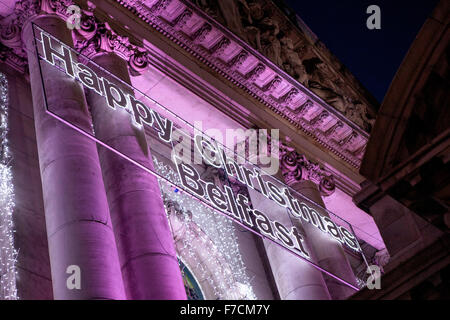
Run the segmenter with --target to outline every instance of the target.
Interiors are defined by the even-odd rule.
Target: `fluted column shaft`
[[[46,113],[38,59],[36,59],[33,32],[30,20],[23,28],[22,37],[28,51],[28,60],[33,101],[35,127],[41,175],[51,268],[54,299],[124,299],[125,297],[117,250],[111,224],[106,196],[100,168],[96,143],[50,116]],[[46,62],[41,62],[42,74],[45,85],[47,101],[50,109],[72,123],[88,131],[92,127],[83,91],[79,84],[70,77]],[[45,15],[34,18],[34,22],[56,37],[69,44],[72,42],[71,34],[64,21],[55,16]],[[81,273],[81,289],[69,289],[66,282],[69,275],[65,272],[70,265],[79,266]],[[60,49],[56,42],[52,42],[52,47]]]
[[[126,160],[103,147],[99,147],[100,160],[113,224],[115,232],[127,296],[131,299],[187,299],[177,259],[172,235],[166,215],[157,179],[152,175]],[[87,96],[88,103],[91,109],[96,137],[145,166],[149,168],[153,168],[150,151],[147,144],[143,130],[137,129],[132,125],[130,115],[123,110],[114,110],[109,107],[104,97],[88,89]],[[130,80],[126,61],[111,53],[106,53],[95,56],[92,60],[130,85]],[[96,73],[117,84],[119,83],[97,67],[90,65]],[[131,89],[121,86],[122,91],[132,94]]]

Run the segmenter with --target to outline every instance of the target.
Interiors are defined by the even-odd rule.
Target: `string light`
[[[18,299],[16,284],[16,266],[17,252],[14,247],[14,231],[12,215],[15,207],[14,192],[12,178],[12,172],[10,164],[11,160],[11,155],[8,146],[8,133],[9,129],[8,120],[8,85],[5,75],[0,73],[0,300],[13,300]]]
[[[183,261],[190,261],[189,267],[200,283],[206,281],[213,291],[214,297],[206,297],[212,299],[224,299],[253,300],[258,299],[255,295],[240,251],[236,228],[231,220],[201,203],[187,194],[170,186],[167,182],[160,181],[161,191],[175,238],[179,232],[183,234],[182,239],[177,239],[177,250]],[[154,158],[155,168],[158,173],[177,184],[181,183],[178,174],[166,164]]]

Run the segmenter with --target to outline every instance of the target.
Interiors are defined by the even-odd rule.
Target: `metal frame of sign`
[[[240,226],[262,238],[268,239],[282,248],[290,252],[311,265],[318,270],[328,275],[356,291],[360,289],[352,284],[304,257],[298,252],[290,249],[266,235],[259,233],[253,229],[246,225],[236,218],[208,203],[182,186],[180,186],[128,156],[115,148],[110,146],[96,137],[91,133],[87,132],[76,125],[71,123],[49,109],[48,105],[44,79],[41,67],[41,62],[46,60],[39,55],[35,30],[36,28],[56,41],[68,47],[78,55],[82,57],[117,80],[132,88],[150,100],[154,101],[143,93],[124,82],[85,56],[77,52],[64,42],[53,36],[43,29],[34,23],[32,23],[36,57],[39,63],[39,69],[44,99],[46,113],[52,117],[90,139],[98,144],[132,163],[143,170],[159,179],[164,181],[175,188],[182,190],[190,196],[209,208],[231,219]],[[187,125],[192,127],[193,126],[180,117],[155,101],[161,108],[170,113]],[[306,197],[307,201],[335,216],[333,213]],[[353,229],[352,225],[339,217],[343,221],[347,223],[350,227],[352,234],[357,238]],[[365,263],[368,267],[368,263],[361,249],[359,252],[362,256]],[[296,194],[305,200],[304,196],[293,190]],[[55,68],[60,69],[56,65]]]

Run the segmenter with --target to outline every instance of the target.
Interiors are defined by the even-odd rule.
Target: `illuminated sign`
[[[205,163],[216,168],[223,169],[228,175],[247,187],[257,191],[288,211],[295,217],[311,224],[337,241],[356,251],[360,251],[359,243],[353,233],[344,227],[338,225],[329,217],[321,214],[310,205],[305,202],[311,202],[290,188],[280,183],[275,183],[276,179],[268,175],[264,175],[262,170],[252,165],[240,165],[227,155],[225,148],[204,134],[194,134],[193,139],[195,147],[200,153]],[[271,240],[306,260],[310,259],[310,255],[305,248],[303,236],[295,226],[287,226],[278,221],[269,219],[267,214],[259,210],[252,208],[250,199],[242,193],[235,194],[229,186],[225,185],[221,188],[216,184],[203,180],[194,166],[173,154],[173,161],[182,184],[178,187],[218,211],[237,221],[243,226],[263,237]],[[86,88],[104,97],[107,104],[112,110],[124,110],[129,113],[131,121],[136,128],[141,129],[146,126],[156,131],[160,140],[165,143],[173,143],[172,134],[175,127],[173,122],[135,97],[132,90],[125,91],[120,88],[124,85],[98,75],[89,67],[73,58],[73,49],[67,46],[39,29],[39,36],[36,40],[41,43],[42,60],[62,70],[69,76],[78,81]],[[58,42],[60,48],[55,48],[52,44],[51,38]],[[149,168],[143,168],[160,178],[163,178]],[[322,271],[327,272],[311,262]]]

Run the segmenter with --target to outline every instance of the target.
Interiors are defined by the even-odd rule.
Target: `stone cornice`
[[[230,81],[247,92],[292,125],[355,168],[359,168],[368,138],[368,134],[296,80],[291,77],[265,57],[211,18],[190,2],[175,0],[163,0],[135,1],[115,0],[119,3],[154,28]]]
[[[359,168],[369,135],[316,95],[286,73],[265,57],[211,18],[191,3],[177,0],[161,0],[135,1],[115,0],[165,36],[179,45],[195,57],[258,100],[273,112],[286,120],[294,127],[313,139],[325,149],[333,153],[356,169]],[[114,52],[128,61],[131,71],[139,73],[144,72],[149,60],[147,49],[131,44],[128,37],[119,35],[112,30],[107,23],[98,21],[92,14],[93,6],[86,10],[82,10],[81,29],[73,32],[76,49],[88,54],[90,49],[94,53],[101,51]],[[16,66],[22,65],[21,72],[26,68],[26,56],[20,41],[21,24],[32,15],[42,11],[57,14],[66,19],[68,15],[65,9],[74,2],[70,0],[44,0],[40,3],[34,0],[17,1],[13,18],[2,20],[1,35],[1,43],[10,49],[4,49],[7,63],[17,61]]]

